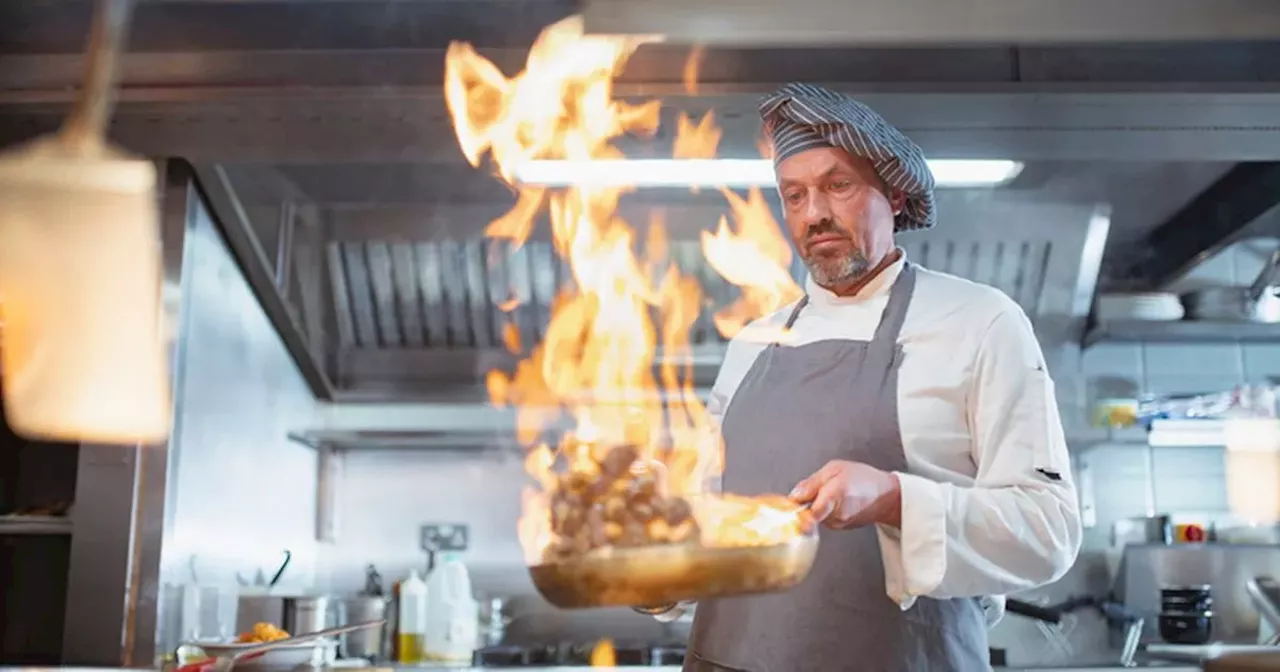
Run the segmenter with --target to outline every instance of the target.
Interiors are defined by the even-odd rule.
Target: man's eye
[[[841,191],[847,189],[851,186],[851,182],[847,180],[839,180],[831,182],[830,186],[831,190]]]
[[[785,195],[786,200],[792,203],[798,203],[802,199],[803,195],[799,192],[790,192]]]

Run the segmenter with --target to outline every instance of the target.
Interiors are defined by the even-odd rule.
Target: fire
[[[584,35],[581,18],[572,16],[545,29],[533,46],[523,71],[509,78],[467,44],[452,43],[446,55],[445,96],[463,154],[474,167],[488,154],[498,176],[519,192],[512,211],[491,223],[485,234],[521,245],[545,210],[556,252],[568,261],[573,282],[556,297],[543,341],[533,346],[512,375],[492,370],[486,379],[492,403],[516,408],[518,440],[530,448],[524,465],[536,484],[524,491],[518,533],[528,563],[540,564],[552,543],[551,494],[565,482],[599,479],[604,458],[617,446],[633,446],[639,455],[630,470],[657,478],[662,494],[687,498],[703,545],[770,544],[793,538],[800,529],[794,506],[784,499],[711,495],[707,490],[724,465],[719,433],[692,385],[689,332],[704,301],[699,283],[666,261],[666,236],[659,220],[651,223],[640,256],[638,235],[615,212],[623,190],[586,184],[557,190],[519,185],[513,177],[522,161],[550,159],[581,160],[624,158],[613,142],[624,135],[650,136],[658,130],[660,100],[633,105],[613,98],[613,80],[642,41],[633,38]],[[763,311],[792,294],[775,272],[760,279],[744,273],[742,263],[789,263],[784,244],[776,230],[753,245],[747,240],[772,220],[758,191],[744,201],[726,192],[740,230],[733,234],[725,227],[702,243],[716,268],[734,282],[742,280],[745,304],[716,322],[742,322],[750,310]],[[687,151],[713,156],[721,134],[709,113],[696,125],[686,119]],[[573,423],[553,447],[543,441],[547,432],[556,430],[567,414]],[[521,346],[514,331],[504,330],[506,346],[514,352]],[[749,261],[736,258],[739,248],[752,250]]]
[[[680,159],[708,159],[715,158],[722,131],[715,123],[714,112],[709,111],[696,123],[686,114],[682,112],[677,119],[677,131],[674,142],[673,158]]]
[[[699,45],[695,45],[691,50],[687,59],[683,67],[682,76],[682,80],[685,91],[689,94],[694,95],[698,94],[698,89],[699,73],[704,56],[704,49]]]
[[[591,667],[607,667],[611,668],[617,666],[616,652],[611,640],[607,639],[602,639],[594,646],[590,655],[589,663]]]
[[[726,218],[722,217],[714,234],[704,231],[701,239],[703,252],[711,266],[728,281],[742,289],[742,295],[736,302],[714,315],[717,328],[727,339],[737,335],[753,319],[770,313],[800,298],[803,293],[788,271],[791,261],[791,252],[759,189],[752,188],[746,200],[727,190],[722,191],[730,206],[732,215],[737,225],[737,231],[730,231]],[[769,332],[761,327],[743,337],[768,341],[784,339],[789,335],[779,329]]]

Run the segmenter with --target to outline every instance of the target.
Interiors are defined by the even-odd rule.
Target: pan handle
[[[1262,271],[1250,286],[1248,292],[1250,300],[1255,302],[1259,300],[1267,289],[1275,284],[1280,273],[1280,249],[1276,249],[1270,256]]]
[[[1006,602],[1006,610],[1011,613],[1047,623],[1054,624],[1060,623],[1062,615],[1060,611],[1007,597]]]

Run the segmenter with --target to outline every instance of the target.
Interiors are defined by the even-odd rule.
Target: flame
[[[607,639],[602,639],[594,646],[590,655],[589,663],[590,667],[616,667],[617,663],[616,652],[611,640]]]
[[[583,483],[610,491],[606,460],[619,449],[635,452],[627,458],[632,480],[656,483],[658,497],[685,498],[684,519],[652,517],[643,525],[647,540],[696,541],[710,545],[770,544],[795,537],[800,527],[795,507],[784,499],[711,495],[707,489],[723,469],[723,449],[718,430],[694,390],[689,332],[704,302],[699,283],[668,262],[665,229],[656,215],[644,240],[644,256],[637,256],[638,236],[616,211],[623,189],[586,185],[557,190],[523,187],[512,178],[520,162],[539,159],[591,160],[623,158],[612,142],[625,135],[650,136],[657,131],[661,101],[654,100],[634,105],[613,99],[613,79],[642,41],[634,38],[584,35],[581,17],[570,17],[545,29],[530,51],[524,70],[509,79],[467,44],[452,43],[446,55],[445,97],[462,151],[474,167],[488,154],[498,176],[519,192],[514,208],[488,226],[487,235],[510,240],[514,249],[524,242],[545,209],[555,251],[567,261],[572,281],[556,296],[545,335],[510,374],[492,370],[485,379],[493,405],[515,407],[517,439],[529,449],[524,466],[535,482],[523,491],[518,533],[527,562],[539,565],[557,539],[552,527],[554,498]],[[725,192],[741,230],[704,240],[704,248],[715,249],[720,266],[740,274],[740,262],[723,259],[772,219],[759,219],[756,207],[768,212],[758,192],[745,201]],[[687,121],[689,150],[713,156],[721,134],[709,113],[697,125]],[[775,273],[766,273],[768,282],[746,281],[751,305],[763,310],[788,294]],[[781,259],[770,237],[751,245],[755,262]],[[562,427],[566,414],[573,424],[552,447],[543,437]],[[520,345],[516,332],[504,328],[504,342],[514,353]],[[611,522],[610,541],[624,533],[619,524]]]
[[[732,216],[737,225],[736,230],[731,230],[726,219],[722,216],[715,234],[704,231],[701,239],[703,252],[711,266],[728,281],[742,289],[742,295],[737,301],[716,314],[714,320],[717,328],[727,339],[738,335],[750,321],[773,312],[801,297],[803,292],[787,270],[791,263],[791,251],[759,190],[752,187],[745,199],[727,190],[722,191],[730,206]],[[790,336],[783,329],[770,330],[764,327],[757,327],[743,337],[767,341],[784,340]]]
[[[682,75],[682,79],[685,91],[692,96],[698,94],[698,82],[701,65],[705,54],[702,45],[695,45],[691,50],[687,59],[683,67]]]
[[[686,114],[682,112],[677,119],[677,131],[674,141],[673,158],[682,159],[710,159],[716,157],[718,145],[722,135],[722,131],[715,123],[714,112],[709,111],[696,123]]]

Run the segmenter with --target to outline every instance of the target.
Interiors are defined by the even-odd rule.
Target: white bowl
[[[234,668],[265,669],[291,669],[302,666],[323,666],[335,659],[336,641],[323,639],[285,645],[254,657],[238,660]],[[234,655],[238,652],[257,647],[261,643],[251,643],[197,642],[193,644],[204,651],[206,655],[214,658]]]

